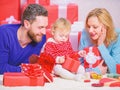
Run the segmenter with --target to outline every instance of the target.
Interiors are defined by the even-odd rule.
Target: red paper
[[[120,64],[116,64],[116,70],[117,74],[120,74]]]
[[[27,2],[28,4],[35,3],[43,5],[50,5],[50,0],[27,0]]]
[[[20,20],[20,16],[21,18],[20,13],[20,0],[11,0],[13,1],[5,0],[1,0],[0,3],[0,13],[1,11],[0,16],[0,22],[11,16],[15,16],[13,17],[17,20]]]
[[[42,76],[46,79],[44,80],[48,82],[53,82],[53,78],[50,73],[51,72],[47,71],[48,70],[44,68],[43,65],[35,64],[22,64],[21,63],[22,71],[26,76],[31,77],[37,77]]]
[[[89,68],[90,67],[90,63],[89,62],[92,62],[92,60],[93,60],[92,67],[94,68],[94,67],[98,66],[100,63],[102,59],[100,53],[97,47],[88,47],[84,49],[86,51],[87,54],[87,56],[90,51],[90,48],[92,48],[92,52],[94,54],[95,57],[99,57],[99,59],[97,59],[95,61],[93,59],[95,58],[93,58],[93,55],[90,57],[89,58],[93,58],[91,61],[88,62],[86,59],[86,57],[84,61],[84,66],[85,68]]]
[[[41,53],[39,59],[38,60],[38,64],[39,64],[50,73],[52,72],[55,62],[54,58],[50,55],[46,53]]]
[[[78,69],[78,68],[80,65],[80,61],[75,60],[69,57],[66,57],[66,59],[64,63],[63,62],[62,67],[72,72],[76,73]]]
[[[104,86],[116,87],[120,87],[120,80],[119,79],[109,78],[102,78],[99,82],[104,84]]]
[[[44,78],[43,76],[35,77],[29,77],[27,76],[23,73],[4,73],[3,80],[3,85],[6,86],[44,86],[45,83]]]
[[[58,9],[59,11],[59,6],[57,5],[48,5],[50,6],[45,6],[48,11],[48,22],[49,20],[48,24],[49,23],[48,27],[49,29],[52,25],[56,20],[56,19],[61,18],[59,16]],[[64,6],[66,10],[66,14],[68,16],[64,16],[69,20],[70,20],[71,23],[75,22],[73,21],[78,21],[78,6],[75,4],[69,4],[66,6]],[[67,8],[68,9],[66,9],[66,8]]]
[[[59,13],[59,6],[57,5],[44,5],[44,6],[48,11],[48,22],[49,26],[48,24],[48,29],[51,28],[52,25],[59,17],[60,19],[59,15],[58,11]],[[65,8],[61,8],[65,11],[66,15],[65,17],[69,20],[70,20],[71,23],[75,22],[73,21],[78,21],[78,5],[74,4],[69,4],[66,6],[63,7]],[[23,12],[27,5],[30,4],[31,1],[31,3],[35,1],[33,0],[31,0],[30,2],[24,5],[23,4],[22,11]]]

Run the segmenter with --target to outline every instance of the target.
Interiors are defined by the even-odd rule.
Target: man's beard
[[[38,43],[43,40],[42,39],[43,34],[35,34],[31,31],[28,31],[28,35],[32,41],[33,42]],[[41,38],[37,39],[37,37],[38,36]]]

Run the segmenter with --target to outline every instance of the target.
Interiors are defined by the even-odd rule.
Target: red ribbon
[[[51,74],[45,69],[40,65],[38,64],[21,64],[22,71],[25,75],[31,77],[29,78],[34,79],[32,81],[36,78],[42,76],[46,79],[48,80],[46,81],[52,82],[53,80]]]
[[[42,76],[44,71],[43,71],[42,67],[38,64],[21,64],[22,71],[26,76],[33,77],[37,77]]]

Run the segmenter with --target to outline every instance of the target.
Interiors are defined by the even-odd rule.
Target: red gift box
[[[99,65],[102,60],[100,53],[97,47],[88,47],[83,50],[85,50],[87,54],[84,60],[84,67],[86,68],[93,67],[93,68]]]
[[[120,64],[116,64],[116,70],[117,74],[120,74]]]
[[[80,61],[73,59],[68,56],[67,56],[64,63],[63,62],[62,67],[74,73],[76,73],[78,69],[78,68],[80,65]]]
[[[43,76],[44,77],[46,82],[53,82],[53,78],[48,70],[41,65],[37,64],[21,64],[21,66],[23,73],[26,73],[24,74],[30,77],[36,77]]]
[[[50,5],[50,0],[27,0],[28,5],[29,4],[34,3],[44,5]]]
[[[4,73],[3,80],[3,85],[6,86],[44,86],[45,82],[44,77],[43,76],[37,77],[29,77],[27,76],[23,73]]]
[[[48,11],[48,24],[49,22],[48,28],[52,27],[51,26],[56,20],[57,19],[61,17],[67,18],[72,24],[74,21],[78,21],[78,5],[74,4],[67,4],[69,5],[63,6],[53,5],[45,6]]]
[[[11,0],[13,1],[5,0],[1,0],[0,3],[0,13],[1,11],[0,16],[0,21],[2,21],[11,16],[15,16],[13,17],[17,20],[20,20],[20,0]]]
[[[38,64],[21,64],[22,73],[4,73],[3,84],[5,86],[44,86],[44,85],[46,81],[49,82],[53,82],[53,79],[50,73],[42,68],[42,66]]]
[[[45,6],[45,5],[49,5],[50,4],[50,0],[27,0],[27,1],[24,5],[23,3],[21,11],[23,14],[23,12],[28,5],[31,4],[39,4]]]
[[[49,23],[48,28],[51,28],[51,26],[58,18],[62,17],[67,18],[72,24],[74,21],[78,21],[78,5],[74,4],[69,4],[65,6],[51,5],[44,5],[44,6],[48,11],[48,25]],[[23,12],[27,5],[31,3],[29,2],[30,3],[26,2],[28,3],[24,5],[23,4],[22,11]],[[33,1],[35,0],[30,0]],[[33,3],[35,3],[34,1]]]

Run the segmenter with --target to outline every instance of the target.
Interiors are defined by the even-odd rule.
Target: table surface
[[[92,83],[96,83],[99,81],[97,80],[93,80],[92,78],[91,82],[87,83],[85,83],[82,81],[77,81],[64,79],[56,77],[55,77],[53,82],[51,83],[45,83],[45,85],[43,86],[19,86],[13,87],[3,86],[3,75],[0,75],[0,90],[97,90],[95,89],[100,90],[120,90],[120,87],[110,87],[106,86],[102,87],[92,87],[91,85]]]

